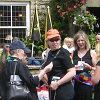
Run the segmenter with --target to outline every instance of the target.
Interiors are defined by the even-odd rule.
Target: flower
[[[60,8],[59,4],[58,6],[57,4],[57,8]]]
[[[85,2],[86,1],[82,0],[81,3],[84,4]]]
[[[73,9],[70,7],[68,7],[67,10],[70,11]]]
[[[88,0],[51,0],[52,4],[55,4],[56,6],[57,12],[60,13],[60,16],[64,18],[65,18],[66,15],[70,16],[68,17],[73,17],[80,8],[81,7],[86,4],[86,1]],[[63,12],[65,12],[65,14],[61,14]],[[60,9],[60,12],[59,11]]]
[[[74,8],[77,8],[76,4],[75,6],[74,4]]]
[[[65,15],[65,12],[60,13],[63,15]]]
[[[78,15],[74,17],[74,22],[73,23],[74,25],[78,25],[81,29],[84,27],[85,27],[92,32],[94,31],[94,26],[98,27],[97,26],[99,27],[97,23],[97,20],[96,15],[95,17],[92,13],[91,15],[89,11],[82,11],[81,14]]]

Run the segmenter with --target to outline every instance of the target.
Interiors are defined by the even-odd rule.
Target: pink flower
[[[75,6],[74,4],[74,8],[77,8],[76,4]]]
[[[86,11],[86,13],[91,13],[88,11]]]
[[[62,11],[58,10],[58,14],[59,13]]]
[[[84,4],[85,2],[86,1],[82,0],[81,3]]]
[[[57,4],[57,8],[60,8],[59,4],[58,6]]]
[[[61,15],[65,15],[65,12],[62,12]]]
[[[73,9],[69,7],[68,6],[67,10],[70,11]]]

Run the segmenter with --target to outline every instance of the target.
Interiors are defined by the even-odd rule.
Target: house
[[[26,37],[27,35],[28,37],[31,32],[32,23],[34,15],[34,9],[36,4],[36,0],[0,0],[0,44],[7,43],[11,42],[13,36],[14,37],[19,37],[21,39]],[[39,0],[37,1],[37,5],[38,7],[40,12],[44,10],[45,10],[46,6],[44,6],[48,3],[47,1],[49,0]]]

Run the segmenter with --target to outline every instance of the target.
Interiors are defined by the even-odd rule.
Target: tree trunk
[[[73,37],[75,33],[75,26],[73,25],[74,17],[70,17],[72,18],[68,17],[69,30],[69,32],[68,32],[71,37]]]

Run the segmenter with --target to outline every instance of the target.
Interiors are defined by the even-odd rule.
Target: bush
[[[96,34],[92,33],[93,34],[88,35],[89,40],[91,45],[91,49],[95,49],[96,41]]]

